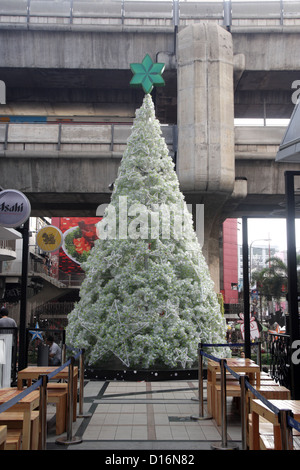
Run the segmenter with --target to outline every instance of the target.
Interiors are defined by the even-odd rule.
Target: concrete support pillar
[[[177,171],[182,191],[195,203],[204,203],[205,231],[203,251],[209,266],[217,291],[219,288],[219,231],[222,220],[222,207],[234,191],[235,177],[234,132],[234,65],[232,41],[231,34],[223,28],[215,24],[203,24],[199,23],[184,28],[178,34],[177,58],[178,64],[178,142]]]

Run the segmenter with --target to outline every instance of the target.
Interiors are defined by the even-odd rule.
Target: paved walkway
[[[181,380],[156,382],[90,381],[86,382],[84,389],[84,396],[83,417],[78,417],[72,428],[72,437],[82,440],[68,445],[67,433],[60,436],[67,441],[60,445],[56,441],[58,436],[55,435],[55,409],[54,405],[48,405],[47,415],[48,419],[47,450],[121,450],[125,451],[152,450],[166,450],[170,451],[191,450],[212,450],[212,444],[222,444],[222,430],[213,419],[199,420],[191,418],[199,416],[199,401],[194,399],[198,397],[198,382]],[[233,443],[241,449],[241,430],[240,417],[237,409],[233,402],[229,399],[227,411],[228,421],[228,447]],[[206,417],[206,389],[204,385],[204,409]]]

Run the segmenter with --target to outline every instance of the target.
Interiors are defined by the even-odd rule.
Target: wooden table
[[[226,361],[228,367],[237,373],[242,373],[246,374],[249,378],[249,383],[254,383],[254,379],[257,386],[261,385],[260,384],[260,369],[259,365],[255,364],[253,360],[245,358],[227,358]],[[220,372],[220,363],[209,359],[207,369],[208,367],[208,371],[207,380],[213,382],[215,382],[216,374]]]
[[[23,398],[17,403],[9,408],[8,412],[23,412],[24,416],[23,423],[23,441],[22,446],[23,450],[30,450],[31,438],[31,417],[32,411],[39,407],[39,391],[35,390],[30,393]],[[0,404],[6,403],[10,400],[23,392],[14,388],[6,388],[4,389],[0,389]]]
[[[44,374],[48,375],[57,370],[57,367],[41,366],[30,366],[18,372],[17,385],[17,389],[21,390],[23,386],[23,381],[27,381],[27,385],[29,386],[32,384],[32,380],[37,380],[40,376]],[[77,402],[78,380],[78,368],[76,365],[73,369],[73,421],[76,421],[77,411]],[[67,365],[66,367],[56,374],[52,379],[68,379],[68,375],[69,369]]]
[[[264,418],[268,421],[273,424],[274,436],[274,446],[275,450],[281,450],[281,440],[279,423],[278,419],[278,415],[274,412],[259,399],[252,399],[250,404],[250,408],[252,415],[252,427],[251,429],[253,446],[253,450],[260,450],[259,422],[259,418],[260,416]],[[293,414],[294,419],[298,421],[300,420],[300,400],[286,400],[272,399],[267,401],[280,410],[291,410]]]
[[[5,444],[7,437],[7,427],[6,425],[2,425],[1,427],[0,425],[0,450],[4,450],[5,448]]]
[[[235,372],[239,374],[245,374],[249,377],[249,381],[252,385],[255,383],[256,387],[260,387],[260,366],[256,364],[253,360],[246,358],[227,358],[226,361],[228,367]],[[207,366],[207,380],[210,391],[207,396],[208,404],[208,410],[212,410],[214,408],[215,398],[215,386],[217,383],[217,376],[220,372],[220,363],[213,360],[209,358]],[[231,378],[232,376],[226,369],[226,372]]]

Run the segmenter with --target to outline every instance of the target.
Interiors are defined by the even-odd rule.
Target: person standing
[[[13,327],[17,327],[15,320],[9,317],[9,312],[7,308],[6,307],[2,307],[0,310],[0,328],[2,327],[6,328]]]
[[[8,334],[12,335],[12,361],[11,365],[12,371],[12,379],[15,380],[16,376],[17,353],[17,325],[14,319],[10,318],[8,309],[5,307],[1,307],[0,312],[0,330],[1,334]]]

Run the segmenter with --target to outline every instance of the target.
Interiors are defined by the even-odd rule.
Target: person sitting
[[[54,366],[62,365],[61,364],[61,349],[58,345],[58,344],[54,342],[54,338],[52,336],[48,336],[46,340],[46,344],[48,344],[49,348],[49,365]]]

